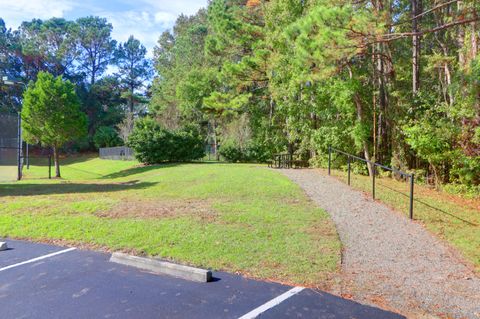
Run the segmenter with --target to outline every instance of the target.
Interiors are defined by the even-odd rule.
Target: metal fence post
[[[30,165],[28,164],[30,163],[29,160],[29,145],[30,144],[26,143],[26,162],[27,168],[28,170]]]
[[[17,180],[21,180],[22,176],[22,151],[22,146],[21,127],[21,114],[22,113],[18,112],[18,129],[17,133],[18,143],[17,157],[18,155],[17,162],[17,170],[18,168],[17,175]]]
[[[332,174],[331,173],[331,146],[329,146],[328,151],[328,175]]]
[[[351,181],[351,160],[350,156],[347,157],[348,167],[348,184],[350,187]]]
[[[410,207],[409,211],[410,219],[413,219],[413,205],[414,187],[414,175],[413,172],[410,176]]]
[[[372,168],[372,196],[374,200],[375,198],[375,188],[376,168],[375,163],[373,163]]]
[[[48,157],[48,178],[51,179],[51,153]]]

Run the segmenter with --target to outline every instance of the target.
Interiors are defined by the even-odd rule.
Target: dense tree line
[[[172,30],[161,35],[155,51],[155,67],[158,74],[153,83],[150,110],[165,127],[174,127],[193,122],[201,126],[212,143],[236,145],[240,152],[254,148],[259,153],[290,151],[300,154],[321,165],[329,145],[405,170],[415,170],[433,183],[459,183],[472,186],[480,184],[480,60],[478,56],[478,3],[473,0],[328,1],[324,0],[212,0],[207,8],[190,17],[180,16]]]
[[[88,119],[89,146],[118,142],[117,133],[125,140],[131,131],[136,116],[148,114],[165,130],[180,132],[186,127],[200,129],[205,141],[240,159],[263,160],[280,151],[294,152],[319,165],[323,165],[329,145],[402,170],[413,170],[433,183],[454,183],[475,187],[480,184],[480,61],[478,55],[478,3],[473,0],[328,1],[322,0],[214,0],[193,16],[180,16],[172,29],[162,34],[155,49],[153,66],[146,57],[146,48],[133,37],[119,44],[111,38],[112,26],[105,18],[87,17],[71,21],[55,18],[25,22],[16,30],[7,29],[0,18],[0,73],[27,83],[35,79],[41,70],[74,82],[81,107]],[[23,88],[1,85],[0,90],[0,109],[14,111],[20,108]],[[115,66],[115,74],[105,74],[109,66]],[[156,74],[148,88],[154,70]]]
[[[90,16],[71,21],[60,18],[53,18],[46,20],[35,19],[24,23],[16,30],[7,29],[4,22],[0,17],[0,75],[28,84],[35,81],[41,70],[74,83],[76,92],[79,97],[82,111],[86,113],[88,120],[88,138],[69,146],[80,149],[87,149],[97,146],[122,143],[116,132],[126,139],[133,127],[133,118],[145,112],[147,86],[152,75],[153,69],[151,63],[146,57],[146,48],[132,36],[124,43],[118,43],[111,37],[112,25],[104,18]],[[20,86],[8,86],[0,84],[0,112],[17,112],[21,107],[24,88]],[[113,71],[107,73],[109,66]]]

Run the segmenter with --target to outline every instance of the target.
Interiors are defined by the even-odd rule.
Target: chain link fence
[[[101,159],[118,160],[133,160],[135,159],[133,150],[131,148],[124,146],[117,146],[119,147],[114,147],[100,148],[99,151],[99,156]]]
[[[19,128],[20,122],[18,116],[7,114],[0,114],[0,181],[11,181],[20,177],[22,165],[21,133]]]

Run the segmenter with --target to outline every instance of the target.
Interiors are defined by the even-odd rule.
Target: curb
[[[208,282],[212,281],[212,273],[211,271],[173,263],[150,258],[139,257],[117,252],[112,254],[110,261],[111,262],[117,263],[150,271],[154,273],[168,275],[187,280],[199,282]]]

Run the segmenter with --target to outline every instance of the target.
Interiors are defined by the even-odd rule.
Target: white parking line
[[[37,261],[52,257],[58,255],[72,251],[76,249],[77,248],[73,247],[71,248],[70,248],[42,256],[25,261],[15,264],[1,268],[0,267],[0,272],[13,268],[27,264],[37,262]]]
[[[252,319],[256,318],[261,314],[270,309],[276,306],[282,302],[300,292],[306,288],[300,287],[295,287],[271,300],[257,308],[253,310],[239,318],[240,319]]]

